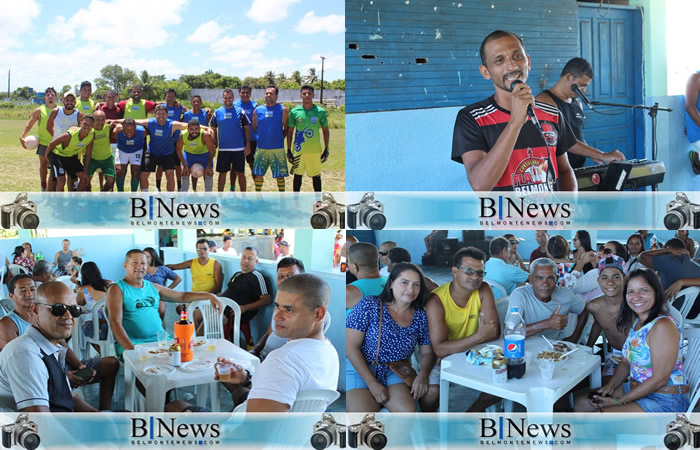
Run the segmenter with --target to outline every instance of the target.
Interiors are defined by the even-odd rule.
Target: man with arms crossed
[[[263,185],[265,172],[270,168],[272,172],[272,176],[276,179],[279,192],[285,192],[285,179],[288,175],[288,168],[284,148],[284,138],[287,133],[287,126],[289,113],[285,106],[277,103],[279,88],[270,84],[265,91],[265,104],[259,106],[253,111],[252,118],[253,133],[257,133],[258,137],[259,147],[255,155],[251,169],[254,176],[256,191],[261,191]]]
[[[215,130],[214,141],[219,150],[217,159],[216,170],[219,174],[218,179],[218,191],[223,192],[226,181],[227,172],[235,169],[241,191],[246,191],[245,166],[245,158],[250,152],[250,130],[249,121],[242,109],[234,105],[234,95],[232,89],[223,89],[223,106],[215,111],[210,124]]]
[[[488,35],[481,44],[480,51],[481,61],[480,72],[484,78],[493,82],[495,95],[480,102],[465,107],[458,113],[453,134],[452,160],[464,164],[469,183],[474,191],[508,190],[526,193],[561,190],[572,191],[577,189],[576,180],[568,161],[567,150],[577,142],[558,110],[546,104],[535,102],[530,87],[525,84],[530,68],[530,57],[526,54],[521,38],[507,31],[497,30]],[[541,126],[541,130],[527,118],[529,106],[533,110]]]

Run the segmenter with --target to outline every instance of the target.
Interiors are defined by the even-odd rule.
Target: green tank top
[[[71,137],[68,145],[66,146],[58,145],[52,152],[58,155],[65,157],[71,157],[85,151],[90,143],[93,141],[94,136],[94,132],[92,131],[82,140],[79,139],[80,129],[76,127],[68,130],[67,132]]]
[[[109,139],[110,133],[110,128],[106,123],[102,130],[93,129],[94,133],[93,147],[92,152],[92,159],[101,161],[109,158],[112,156],[112,152]]]
[[[41,105],[39,108],[40,113],[39,128],[39,135],[38,137],[40,145],[48,146],[48,144],[52,141],[53,137],[48,131],[46,127],[47,127],[48,118],[53,110],[49,108],[45,105]]]
[[[189,131],[183,131],[181,135],[183,140],[183,151],[192,154],[203,154],[208,153],[209,150],[203,142],[203,134],[201,130],[199,136],[193,140],[189,140]]]
[[[126,103],[125,108],[124,114],[124,118],[145,119],[147,116],[145,101],[141,100],[137,103],[133,103],[133,99],[129,98]]]
[[[76,102],[76,104],[75,109],[79,111],[83,114],[93,114],[95,102],[91,99],[86,100],[88,101],[82,101],[79,97]]]

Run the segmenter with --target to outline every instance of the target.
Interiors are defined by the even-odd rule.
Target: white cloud
[[[213,20],[202,24],[190,35],[186,39],[187,42],[196,43],[210,43],[217,39],[226,29],[230,28],[230,26],[223,27]]]
[[[333,34],[344,33],[345,29],[345,17],[342,15],[337,15],[333,14],[326,16],[316,16],[314,11],[309,11],[300,21],[295,28],[295,31],[302,34],[312,34],[321,32],[325,32],[329,34]]]
[[[213,42],[210,48],[213,53],[224,57],[226,56],[221,54],[235,53],[238,54],[261,49],[265,47],[271,41],[276,38],[276,33],[264,30],[260,30],[255,36],[243,35],[238,35],[231,37],[224,37]]]
[[[51,38],[52,43],[56,43],[56,41],[63,42],[69,41],[75,38],[75,31],[73,26],[68,22],[64,16],[59,15],[55,17],[53,22],[47,28],[51,30],[55,30],[57,31],[51,34]]]
[[[6,2],[0,9],[0,31],[0,48],[8,48],[22,45],[19,37],[26,32],[31,30],[33,22],[40,14],[41,6],[34,0],[23,0],[18,2],[12,2],[11,7]]]
[[[283,20],[288,16],[288,8],[294,4],[299,2],[302,0],[254,0],[250,10],[249,10],[245,16],[257,23],[271,23]]]
[[[108,47],[122,47],[147,49],[161,46],[167,43],[174,35],[167,32],[166,27],[178,24],[182,21],[181,11],[188,0],[114,0],[110,1],[92,0],[86,9],[81,9],[68,19],[68,23],[81,24],[76,27],[79,31],[82,42],[88,42],[101,43]]]

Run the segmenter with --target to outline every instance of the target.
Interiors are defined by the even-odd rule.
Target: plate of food
[[[206,347],[207,343],[207,340],[205,339],[196,339],[193,344],[193,348],[198,349],[205,347]]]
[[[182,371],[189,372],[198,372],[207,370],[211,369],[214,365],[216,361],[210,360],[198,360],[192,361],[182,363],[180,367]]]
[[[169,350],[168,347],[153,347],[148,350],[148,354],[158,356],[168,355]]]
[[[156,365],[151,365],[144,368],[144,372],[151,375],[166,375],[175,371],[175,368],[169,365],[155,364]]]
[[[553,350],[545,350],[538,353],[537,358],[539,360],[548,360],[556,362],[561,362],[567,360],[568,356],[563,354],[566,352],[564,352]]]
[[[574,344],[568,342],[562,341],[555,341],[553,344],[553,350],[557,352],[565,353],[571,351],[575,348]]]

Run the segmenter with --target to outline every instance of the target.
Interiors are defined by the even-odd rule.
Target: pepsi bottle
[[[524,321],[517,306],[512,306],[510,312],[505,318],[506,324],[504,332],[504,355],[507,361],[507,373],[508,379],[515,378],[519,379],[525,374],[526,368],[524,344],[526,335],[526,329]]]

